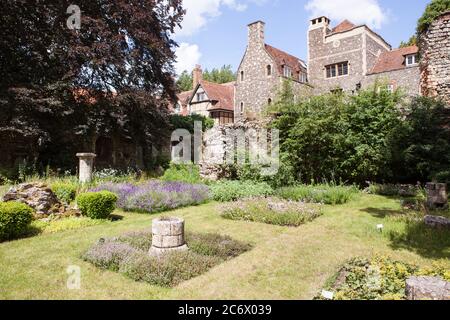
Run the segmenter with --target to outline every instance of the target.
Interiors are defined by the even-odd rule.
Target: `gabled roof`
[[[231,82],[222,84],[218,84],[202,80],[194,91],[193,93],[197,92],[198,88],[201,86],[205,92],[211,102],[211,105],[208,109],[208,111],[217,110],[221,110],[234,111],[234,88],[235,82]],[[190,100],[191,101],[193,97],[192,93]]]
[[[306,66],[305,62],[298,58],[283,51],[269,45],[265,44],[265,49],[274,60],[276,63],[280,74],[283,74],[283,66],[286,65],[292,68],[294,72],[298,74],[301,70],[306,68],[303,66]]]
[[[334,28],[332,29],[332,33],[338,33],[348,31],[355,28],[357,26],[348,20],[344,20]]]
[[[406,68],[405,60],[405,56],[413,54],[417,54],[419,52],[419,48],[414,45],[408,47],[396,49],[391,51],[383,52],[379,57],[374,67],[371,71],[370,74],[382,73],[385,72],[398,70]]]
[[[184,116],[187,116],[189,112],[188,111],[188,105],[194,91],[192,90],[188,91],[182,92],[177,95],[177,99],[181,106],[180,114]]]

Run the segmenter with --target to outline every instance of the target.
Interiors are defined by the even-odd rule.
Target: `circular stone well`
[[[149,255],[159,257],[164,254],[175,251],[182,251],[189,250],[185,242],[184,231],[184,220],[180,218],[172,217],[167,218],[162,218],[154,219],[152,223],[152,247],[150,248]]]

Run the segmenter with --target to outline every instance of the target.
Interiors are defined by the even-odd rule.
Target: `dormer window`
[[[299,77],[299,81],[302,83],[307,83],[308,79],[307,81],[307,74],[304,72],[300,72]]]
[[[289,66],[285,65],[283,69],[283,73],[284,77],[288,78],[292,78],[293,72],[292,74],[292,70]]]
[[[410,66],[417,65],[419,62],[419,58],[418,54],[413,54],[409,55],[406,55],[406,66]]]
[[[206,100],[206,96],[205,93],[201,92],[199,93],[197,93],[197,102],[201,102]]]

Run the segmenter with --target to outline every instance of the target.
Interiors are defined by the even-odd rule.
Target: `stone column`
[[[162,218],[154,219],[152,223],[152,247],[150,248],[149,255],[156,257],[160,257],[165,254],[170,252],[179,251],[184,251],[189,250],[185,242],[184,233],[184,220],[176,217],[171,218]]]
[[[94,159],[97,155],[93,153],[79,153],[75,155],[79,158],[79,181],[82,183],[88,183],[92,181],[93,169],[93,165]]]

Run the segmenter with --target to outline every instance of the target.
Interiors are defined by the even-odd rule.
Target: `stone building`
[[[265,22],[258,21],[248,25],[248,44],[244,55],[237,71],[237,76],[234,113],[237,120],[247,117],[251,117],[255,114],[260,114],[275,99],[278,92],[284,79],[291,79],[295,92],[311,90],[308,84],[307,69],[305,62],[298,58],[265,43]]]
[[[330,20],[326,17],[320,17],[311,20],[308,35],[308,75],[310,83],[314,88],[314,93],[319,94],[337,91],[355,92],[372,84],[378,80],[385,82],[391,91],[401,86],[410,96],[419,94],[418,48],[414,46],[395,50],[378,34],[365,25],[356,25],[347,20],[345,20],[332,29],[330,25]]]
[[[419,39],[421,51],[420,50],[421,60],[420,64],[421,74],[421,90],[423,95],[430,96],[437,96],[442,97],[450,106],[450,10],[436,18],[434,22],[420,35]]]

